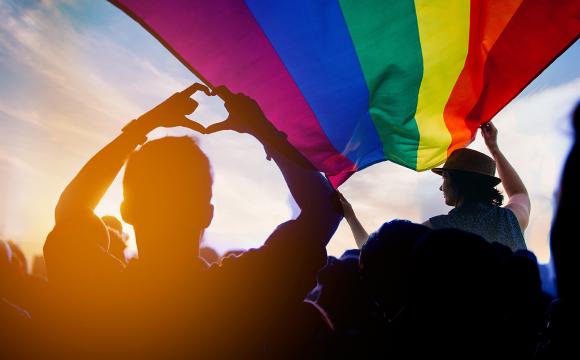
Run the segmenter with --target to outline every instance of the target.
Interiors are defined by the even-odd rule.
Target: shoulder
[[[430,219],[423,223],[423,225],[427,226],[432,229],[442,228],[447,226],[448,225],[450,216],[443,214],[445,215],[440,215],[432,217]]]
[[[90,211],[58,221],[47,237],[43,249],[49,278],[54,281],[80,281],[81,277],[88,281],[96,274],[108,274],[121,271],[124,266],[108,253],[109,237],[107,229],[99,217]]]
[[[522,232],[527,228],[529,221],[531,209],[531,205],[529,197],[527,194],[518,194],[510,197],[510,198],[504,209],[511,211],[516,218]]]

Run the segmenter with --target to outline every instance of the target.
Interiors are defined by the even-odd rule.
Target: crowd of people
[[[196,83],[123,127],[121,134],[92,157],[65,188],[55,210],[55,225],[43,244],[47,278],[28,274],[26,259],[15,243],[0,240],[0,358],[150,358],[154,359],[185,358],[293,358],[482,358],[503,357],[543,359],[575,357],[574,328],[577,323],[577,303],[574,255],[577,251],[573,217],[580,201],[577,188],[579,163],[576,144],[570,155],[563,175],[558,209],[552,231],[552,254],[557,273],[558,298],[543,292],[536,257],[524,247],[523,234],[531,208],[524,185],[497,147],[495,126],[488,124],[481,130],[494,160],[468,150],[457,150],[437,173],[442,176],[445,199],[455,210],[420,224],[404,220],[387,221],[369,236],[346,199],[291,145],[287,138],[268,121],[254,100],[221,87],[212,91]],[[268,159],[276,162],[301,213],[274,229],[261,247],[219,256],[210,248],[199,246],[202,235],[213,219],[212,174],[208,158],[191,137],[169,137],[148,141],[146,135],[158,127],[187,127],[206,136],[225,129],[251,135],[263,145]],[[95,216],[94,209],[124,165],[122,214],[124,222],[133,226],[139,255],[129,261],[124,256],[126,237],[119,219]],[[185,117],[199,105],[190,96],[199,90],[222,98],[230,116],[223,122],[204,127]],[[345,252],[340,258],[327,256],[326,247],[343,217],[349,222],[358,247]],[[509,202],[501,208],[501,194],[492,190],[502,180]],[[580,131],[578,109],[574,118],[575,130]],[[494,176],[497,161],[499,179]]]

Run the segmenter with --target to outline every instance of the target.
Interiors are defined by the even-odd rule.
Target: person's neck
[[[466,203],[464,199],[463,198],[459,198],[456,202],[454,206],[456,208],[462,207],[462,206],[466,205]]]
[[[177,270],[187,268],[196,263],[199,259],[199,241],[201,237],[202,231],[181,231],[171,228],[162,227],[161,229],[157,228],[135,228],[135,234],[138,247],[139,260],[143,265],[157,267],[162,266],[168,270],[172,268]]]

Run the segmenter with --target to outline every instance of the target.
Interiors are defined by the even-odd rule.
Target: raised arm
[[[202,126],[186,118],[185,115],[193,112],[198,105],[190,96],[198,90],[209,91],[202,84],[195,84],[183,91],[175,94],[150,111],[128,124],[120,135],[102,149],[87,162],[62,193],[55,211],[55,216],[57,224],[68,217],[93,211],[119,172],[131,152],[139,145],[146,141],[146,136],[149,132],[158,127],[168,127],[183,126],[202,132]]]
[[[530,216],[531,206],[529,195],[527,190],[523,182],[515,170],[500,150],[497,143],[497,130],[493,123],[489,122],[481,126],[481,132],[486,145],[496,162],[499,177],[502,183],[508,197],[508,203],[504,206],[510,209],[515,215],[518,220],[522,232],[527,228]]]
[[[222,130],[232,130],[242,133],[247,133],[253,136],[264,145],[269,158],[273,159],[279,167],[291,193],[301,210],[298,220],[303,223],[309,223],[313,231],[318,232],[316,238],[326,245],[335,231],[342,217],[335,191],[326,178],[311,165],[287,140],[285,135],[277,130],[266,118],[256,102],[245,95],[231,93],[226,87],[220,87],[214,92],[225,101],[225,106],[230,115],[226,121],[209,126],[205,132],[210,133]]]
[[[361,249],[366,242],[369,236],[368,232],[366,231],[361,223],[357,217],[351,205],[348,201],[342,194],[343,193],[338,193],[339,199],[343,209],[344,217],[347,221],[353,235],[358,248]]]

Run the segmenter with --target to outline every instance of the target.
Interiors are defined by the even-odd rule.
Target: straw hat
[[[494,186],[498,185],[501,181],[499,178],[495,177],[496,163],[492,158],[480,152],[466,148],[462,148],[454,151],[449,157],[442,168],[436,168],[432,169],[433,172],[441,176],[444,171],[457,171],[470,173],[479,175],[488,179]]]

